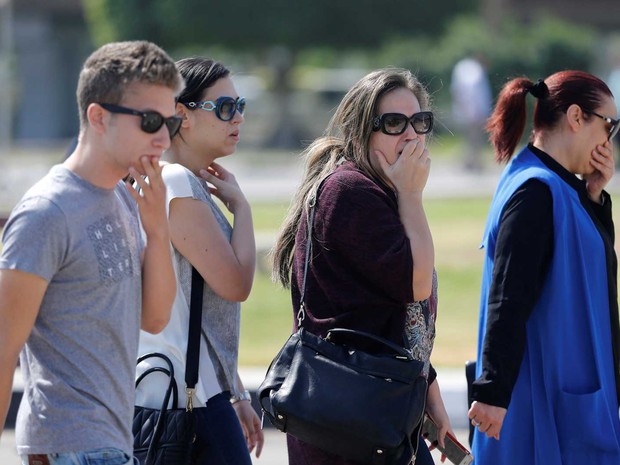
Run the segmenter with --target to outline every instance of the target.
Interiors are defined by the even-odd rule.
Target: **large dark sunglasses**
[[[224,96],[219,98],[215,101],[210,101],[188,102],[183,104],[192,109],[199,108],[208,111],[215,111],[216,117],[222,121],[228,121],[232,120],[237,110],[242,116],[244,112],[246,104],[245,98],[241,97],[234,98],[232,97]]]
[[[155,111],[140,111],[113,104],[101,103],[99,105],[108,111],[112,113],[135,115],[141,117],[141,129],[145,132],[151,134],[156,133],[165,123],[171,138],[177,134],[180,128],[182,122],[182,118],[176,116],[172,116],[167,118]]]
[[[614,119],[610,117],[606,117],[599,114],[593,111],[588,110],[584,110],[585,112],[596,116],[602,119],[607,123],[611,125],[611,126],[608,132],[608,140],[613,139],[618,133],[620,129],[620,119]]]
[[[393,135],[399,135],[405,132],[408,123],[410,123],[416,133],[421,135],[429,133],[433,127],[433,113],[429,111],[415,113],[410,117],[400,113],[386,113],[374,118],[373,123],[373,131],[381,130],[384,134]]]

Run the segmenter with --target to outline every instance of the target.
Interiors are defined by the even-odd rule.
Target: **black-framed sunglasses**
[[[432,111],[424,111],[415,113],[410,117],[400,113],[386,113],[374,118],[373,123],[373,131],[381,130],[384,134],[391,135],[399,135],[405,132],[408,123],[410,123],[416,133],[420,135],[429,133],[433,129],[434,117]]]
[[[184,105],[192,109],[199,108],[208,111],[215,111],[216,117],[222,121],[228,121],[232,120],[238,111],[242,116],[244,114],[246,103],[245,98],[241,97],[234,98],[227,96],[223,96],[213,101],[186,102]]]
[[[165,117],[158,112],[154,111],[140,111],[113,104],[101,103],[99,105],[103,108],[112,113],[123,114],[127,114],[141,117],[141,129],[145,132],[151,134],[157,132],[165,123],[171,139],[178,133],[183,119],[177,116]]]
[[[601,115],[593,111],[589,110],[584,110],[584,112],[591,114],[598,117],[602,119],[607,123],[611,125],[611,126],[608,132],[608,140],[612,139],[617,135],[620,130],[620,119],[615,119]]]

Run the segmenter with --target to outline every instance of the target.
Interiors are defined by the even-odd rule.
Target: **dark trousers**
[[[434,465],[433,459],[426,442],[421,436],[420,436],[418,449],[416,458],[415,465]]]
[[[208,400],[206,408],[200,408],[193,410],[196,414],[196,441],[194,446],[192,465],[251,465],[251,460],[242,429],[237,416],[231,404],[227,393],[221,393]]]
[[[355,465],[359,462],[354,462],[327,452],[319,448],[299,440],[287,434],[287,445],[289,461],[289,465]],[[427,444],[424,439],[420,436],[416,458],[415,465],[435,465]],[[405,453],[399,461],[399,465],[409,465],[410,454]]]

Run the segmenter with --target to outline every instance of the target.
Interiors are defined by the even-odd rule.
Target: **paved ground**
[[[239,183],[250,201],[260,201],[290,199],[301,180],[302,164],[298,155],[292,153],[289,157],[281,156],[267,156],[262,160],[258,154],[251,155],[245,154],[237,157],[233,156],[222,160],[221,164],[234,173]],[[500,167],[489,163],[483,171],[475,172],[463,170],[458,160],[443,157],[433,160],[430,175],[425,192],[427,197],[438,198],[483,196],[492,194],[501,171]],[[0,207],[5,208],[14,204],[27,189],[31,185],[48,171],[51,162],[41,157],[22,156],[9,159],[0,159],[0,170],[3,174],[0,184]],[[608,186],[610,192],[620,192],[620,176],[616,175]],[[28,160],[26,169],[23,163],[24,157]]]
[[[286,440],[284,434],[274,429],[265,430],[265,444],[260,458],[252,457],[253,464],[258,465],[288,465],[288,459],[286,449]],[[9,430],[5,432],[0,440],[0,465],[20,465],[20,461],[15,451],[14,444],[14,432]],[[467,443],[467,430],[456,430],[457,437],[463,444]],[[440,464],[439,455],[437,452],[433,452],[435,463]]]
[[[233,172],[246,195],[252,201],[290,199],[301,179],[302,166],[300,157],[291,153],[291,157],[279,156],[267,156],[261,160],[259,155],[232,157],[221,160],[222,165]],[[482,172],[464,172],[459,165],[445,159],[434,160],[426,190],[427,196],[432,197],[476,196],[491,194],[497,181],[499,169],[494,166]],[[43,176],[55,160],[53,157],[36,157],[25,155],[20,158],[0,159],[0,170],[3,174],[0,184],[0,210],[9,210],[32,184]],[[0,211],[0,214],[9,212]]]
[[[302,167],[298,157],[292,157],[291,160],[278,166],[272,166],[267,163],[260,166],[244,164],[239,160],[232,158],[221,163],[234,172],[239,183],[249,199],[255,200],[290,199],[301,179]],[[453,165],[449,160],[439,160],[432,165],[431,172],[426,189],[426,196],[432,197],[477,196],[489,195],[493,193],[500,171],[496,166],[481,172],[463,171],[459,165]]]

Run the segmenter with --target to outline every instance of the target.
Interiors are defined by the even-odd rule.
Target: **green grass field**
[[[433,363],[438,366],[461,366],[466,360],[474,357],[477,335],[479,294],[483,253],[478,249],[490,199],[434,199],[426,201],[426,209],[435,242],[436,264],[439,281],[439,304],[436,341],[433,356]],[[240,364],[266,366],[275,355],[290,333],[292,325],[291,301],[289,293],[270,281],[268,271],[262,265],[258,271],[250,298],[242,306],[242,318]],[[273,237],[278,228],[287,209],[287,204],[257,204],[253,206],[257,236]]]

